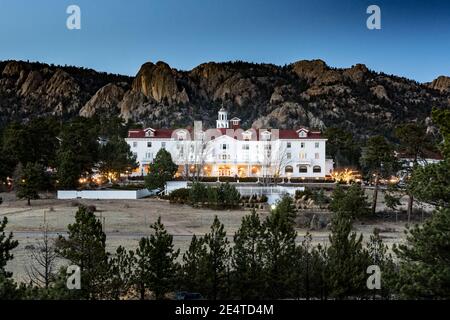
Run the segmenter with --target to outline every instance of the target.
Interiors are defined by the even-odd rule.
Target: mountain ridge
[[[331,68],[322,60],[312,60],[301,60],[288,65],[258,64],[239,61],[231,62],[210,62],[201,64],[189,71],[180,71],[161,61],[144,63],[135,77],[96,72],[90,69],[11,60],[0,62],[0,125],[14,121],[26,121],[33,116],[54,115],[66,119],[79,115],[89,117],[96,115],[115,115],[157,127],[169,127],[190,125],[194,119],[202,119],[206,124],[213,125],[217,110],[222,106],[227,107],[232,115],[242,118],[244,126],[290,128],[302,125],[322,129],[333,126],[339,126],[349,130],[359,137],[379,133],[389,136],[398,123],[410,121],[426,122],[432,107],[450,108],[450,77],[442,76],[429,83],[422,83],[402,77],[374,72],[361,63],[348,68]]]

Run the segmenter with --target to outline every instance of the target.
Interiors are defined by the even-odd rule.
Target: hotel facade
[[[137,130],[130,130],[126,139],[132,152],[136,155],[139,167],[132,175],[147,175],[149,165],[154,161],[159,149],[165,149],[170,153],[174,162],[179,166],[177,176],[228,177],[234,177],[238,178],[251,177],[262,178],[266,177],[322,179],[330,175],[333,169],[333,161],[326,158],[326,139],[322,137],[320,132],[302,128],[289,130],[267,129],[242,129],[240,125],[241,120],[237,118],[228,119],[228,112],[222,108],[218,113],[216,128],[203,129],[201,121],[196,121],[193,128],[183,129],[159,129],[149,128]]]

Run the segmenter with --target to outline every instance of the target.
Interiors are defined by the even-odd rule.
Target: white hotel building
[[[157,129],[149,128],[137,130],[130,130],[126,140],[139,163],[139,167],[133,175],[145,175],[159,150],[163,148],[170,152],[173,160],[179,167],[178,175],[197,175],[215,177],[221,176],[240,177],[251,177],[312,178],[324,178],[330,174],[333,168],[333,160],[326,160],[326,141],[318,131],[311,131],[305,128],[294,130],[262,129],[251,129],[245,130],[240,127],[241,120],[237,117],[229,120],[227,111],[222,108],[219,112],[215,128],[204,130],[200,121],[195,121],[193,129]]]

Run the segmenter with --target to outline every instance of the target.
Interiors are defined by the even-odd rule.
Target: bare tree
[[[49,288],[50,284],[55,280],[56,274],[55,274],[57,258],[57,254],[55,250],[55,245],[54,240],[49,238],[48,224],[44,227],[43,238],[39,240],[36,247],[32,249],[30,254],[31,262],[29,266],[25,267],[28,276],[31,282],[35,285],[39,287]]]
[[[275,179],[279,178],[282,174],[284,169],[292,163],[291,157],[292,157],[285,146],[281,144],[278,145],[277,152],[272,157],[272,165],[273,175]]]

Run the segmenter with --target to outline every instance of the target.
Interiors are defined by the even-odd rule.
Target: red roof
[[[155,131],[154,129],[154,134],[151,138],[166,138],[170,139],[174,130],[168,129],[156,129]],[[146,138],[146,130],[149,131],[146,129],[140,129],[136,130],[130,130],[128,133],[128,138]]]
[[[128,134],[128,138],[146,138],[146,131],[153,130],[155,134],[150,138],[155,138],[170,139],[172,135],[175,130],[169,129],[137,129],[133,130],[130,130]],[[320,131],[312,131],[304,130],[308,133],[306,137],[299,137],[298,130],[278,130],[279,135],[279,139],[322,139]],[[247,130],[239,129],[236,130],[232,128],[228,129],[222,128],[213,128],[213,130],[219,131],[222,135],[226,135],[227,133],[231,133],[231,137],[235,138],[235,130],[238,139],[243,139],[242,134]],[[262,139],[261,138],[261,134],[265,131],[271,132],[271,129],[250,129],[250,131],[255,132],[256,130],[258,140]],[[192,132],[192,129],[186,129],[190,132]]]

